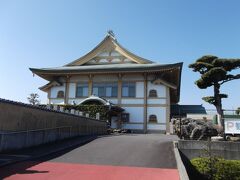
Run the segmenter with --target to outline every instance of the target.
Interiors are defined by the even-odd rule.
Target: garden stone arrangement
[[[190,118],[185,118],[181,119],[175,119],[173,120],[174,128],[175,133],[180,137],[185,138],[183,139],[200,140],[205,140],[209,137],[216,136],[219,134],[218,131],[218,127],[211,122],[212,121],[204,120],[198,120]]]

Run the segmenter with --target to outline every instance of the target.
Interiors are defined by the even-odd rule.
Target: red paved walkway
[[[23,168],[23,163],[18,164],[14,169],[18,169],[16,173],[6,178],[8,180],[37,180],[48,179],[69,180],[73,179],[90,180],[124,180],[122,179],[129,180],[178,180],[179,178],[177,169],[169,169],[151,168],[135,167],[117,166],[95,165],[78,164],[64,163],[46,162],[38,164],[35,162],[25,162],[24,166],[28,167],[28,163],[30,168]],[[31,166],[36,163],[38,165]]]

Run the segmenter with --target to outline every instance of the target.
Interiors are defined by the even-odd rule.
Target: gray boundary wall
[[[0,99],[0,152],[4,151],[24,148],[38,145],[68,138],[77,136],[94,135],[101,135],[106,134],[107,130],[107,125],[105,121],[98,120],[76,115],[48,109],[21,103]]]
[[[214,141],[212,141],[211,144],[212,154],[216,156],[219,156],[226,159],[236,159],[240,160],[240,142]],[[179,140],[178,143],[178,149],[189,159],[195,158],[197,157],[204,156],[204,149],[207,149],[207,146],[208,142],[206,141],[186,140]]]

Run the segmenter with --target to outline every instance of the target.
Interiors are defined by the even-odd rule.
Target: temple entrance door
[[[111,119],[111,128],[115,129],[116,128],[117,128],[118,121],[118,117],[116,116],[112,116]]]

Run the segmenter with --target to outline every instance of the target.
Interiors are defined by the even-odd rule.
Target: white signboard
[[[230,120],[225,119],[225,133],[228,134],[240,134],[240,119],[230,119],[232,120],[228,119]]]

